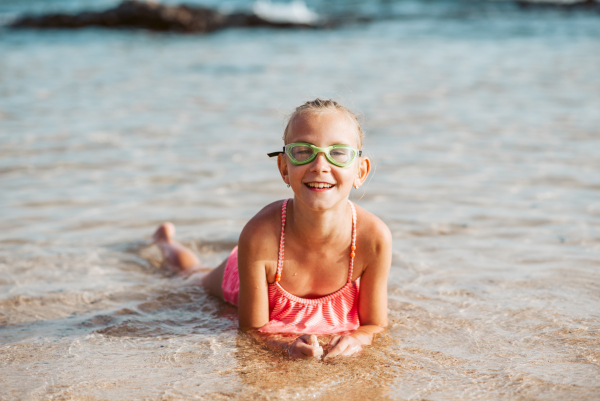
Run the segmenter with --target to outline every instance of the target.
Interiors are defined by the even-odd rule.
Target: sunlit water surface
[[[202,37],[123,31],[1,31],[0,43],[0,399],[390,399],[462,400],[467,399],[598,399],[600,385],[600,18],[594,16],[512,12],[467,17],[397,19],[322,31],[230,30]],[[333,96],[365,115],[365,150],[375,167],[369,182],[350,197],[386,222],[394,234],[393,263],[388,284],[390,331],[357,359],[293,361],[237,331],[237,310],[209,296],[197,286],[161,271],[158,251],[147,244],[157,224],[170,220],[178,226],[178,238],[196,250],[207,266],[219,263],[236,243],[244,223],[267,203],[291,196],[266,153],[281,147],[282,116],[306,99]]]

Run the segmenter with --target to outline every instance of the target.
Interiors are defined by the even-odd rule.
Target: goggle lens
[[[351,164],[355,158],[360,152],[351,147],[343,145],[336,145],[326,148],[320,148],[313,145],[302,143],[287,145],[287,152],[294,164],[304,164],[312,161],[319,152],[324,152],[328,161],[333,164],[341,167],[345,167]]]
[[[354,157],[355,153],[353,149],[347,148],[335,148],[331,150],[329,154],[332,159],[339,163],[345,164],[346,163],[350,162]]]
[[[313,156],[314,151],[313,150],[313,149],[308,146],[300,145],[296,146],[292,146],[289,151],[291,157],[296,160],[301,162],[306,160]]]

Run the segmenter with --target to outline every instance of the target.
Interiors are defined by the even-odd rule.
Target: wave
[[[309,25],[313,25],[318,23],[321,21],[321,17],[316,13],[308,8],[304,2],[300,0],[295,0],[289,3],[273,3],[269,0],[259,0],[254,3],[252,8],[255,14],[259,17],[271,22],[278,23],[304,24]]]

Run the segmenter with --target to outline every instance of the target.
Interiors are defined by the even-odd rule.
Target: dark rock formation
[[[538,0],[518,0],[517,3],[520,8],[525,9],[553,9],[567,11],[585,11],[600,12],[600,2],[596,0],[585,0],[570,2],[566,2],[547,0],[542,1]]]
[[[115,8],[100,12],[83,12],[76,14],[50,14],[37,16],[27,15],[18,19],[9,26],[16,28],[80,28],[94,26],[109,28],[137,28],[158,31],[169,31],[185,33],[206,33],[229,27],[255,27],[259,26],[282,27],[321,27],[326,24],[312,25],[293,23],[280,23],[268,21],[253,14],[240,13],[230,14],[223,14],[208,8],[183,5],[169,6],[150,1],[128,0],[123,2]]]

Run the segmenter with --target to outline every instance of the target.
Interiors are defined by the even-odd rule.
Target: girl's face
[[[345,167],[338,167],[328,162],[324,154],[320,152],[312,162],[302,165],[295,165],[290,162],[287,155],[279,156],[278,163],[281,174],[285,182],[290,184],[298,200],[312,210],[321,211],[329,209],[340,202],[345,202],[354,184],[359,185],[365,180],[370,168],[368,158],[357,158],[351,166]],[[289,143],[304,142],[320,147],[326,147],[337,144],[347,145],[357,148],[358,133],[356,125],[351,121],[341,111],[333,111],[318,114],[306,113],[294,119],[289,138]]]

